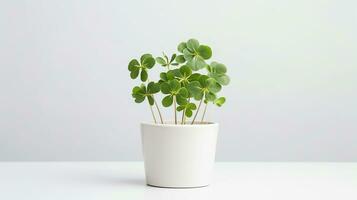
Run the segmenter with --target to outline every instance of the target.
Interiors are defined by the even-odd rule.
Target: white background
[[[158,55],[163,51],[170,53],[174,52],[178,43],[193,37],[213,48],[213,59],[227,64],[232,83],[221,92],[227,97],[227,104],[220,109],[209,107],[208,114],[209,120],[219,122],[221,126],[217,152],[217,161],[357,161],[357,57],[357,21],[356,2],[344,0],[296,0],[244,1],[240,0],[198,1],[183,0],[177,1],[156,0],[152,1],[104,1],[66,0],[62,1],[18,0],[12,1],[0,0],[0,160],[141,160],[141,144],[139,130],[139,122],[151,120],[148,104],[134,104],[130,94],[132,87],[139,83],[130,79],[127,69],[127,61],[148,52]],[[172,112],[166,111],[165,118],[172,117]]]

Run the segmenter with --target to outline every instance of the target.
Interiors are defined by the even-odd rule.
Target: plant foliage
[[[131,79],[136,79],[140,76],[141,84],[132,88],[132,95],[136,103],[141,103],[147,100],[149,104],[153,117],[156,123],[156,118],[152,108],[155,105],[162,123],[164,123],[162,117],[159,106],[154,96],[161,92],[162,96],[161,103],[163,107],[169,107],[173,106],[174,112],[175,124],[178,124],[177,113],[182,112],[180,124],[187,124],[186,118],[193,117],[191,124],[195,123],[196,118],[203,104],[205,104],[201,120],[203,123],[208,104],[211,103],[220,107],[225,103],[226,99],[217,95],[222,89],[222,87],[229,84],[230,80],[227,74],[227,69],[224,64],[214,61],[209,64],[207,62],[212,56],[212,51],[209,46],[201,44],[195,39],[190,39],[186,42],[182,42],[177,46],[178,54],[174,53],[170,57],[163,53],[163,56],[154,58],[151,54],[145,54],[141,56],[139,60],[133,58],[129,63],[128,67]],[[162,72],[160,72],[160,80],[148,82],[149,70],[153,68],[157,63],[166,69]],[[201,69],[207,73],[200,73]]]

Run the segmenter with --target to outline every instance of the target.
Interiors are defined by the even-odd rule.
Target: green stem
[[[203,99],[203,97],[200,102],[194,117],[191,123],[192,124],[194,124],[194,122],[196,118],[202,103]]]
[[[156,117],[155,116],[151,105],[149,103],[149,105],[153,119],[154,119],[155,125],[157,122]]]
[[[177,117],[176,104],[176,96],[173,96],[174,112],[175,116],[175,124],[177,124]]]
[[[185,111],[187,109],[185,109],[183,110],[182,111],[182,115],[181,124],[185,124],[184,119],[185,121]]]
[[[160,119],[161,123],[162,124],[163,124],[163,120],[160,110],[156,101],[154,97],[154,95],[152,95],[152,97],[154,100],[155,105],[159,114]]]
[[[203,122],[206,112],[208,104],[207,102],[205,105],[205,106],[203,114],[201,119],[201,123],[203,123]]]

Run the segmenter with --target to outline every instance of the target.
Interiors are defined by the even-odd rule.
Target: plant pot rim
[[[141,122],[141,125],[151,126],[162,127],[174,127],[178,128],[183,127],[207,127],[211,126],[214,127],[220,125],[216,122],[210,122],[198,123],[190,124],[192,123],[182,124],[174,124],[174,122],[164,122],[164,124],[161,124],[161,122],[156,123],[152,122]]]

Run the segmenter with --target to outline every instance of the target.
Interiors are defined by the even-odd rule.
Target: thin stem
[[[194,117],[191,123],[192,124],[194,124],[194,122],[196,118],[202,103],[203,99],[203,97],[200,102]]]
[[[160,110],[156,101],[154,98],[154,95],[152,95],[152,97],[154,101],[156,107],[159,114],[160,119],[161,123],[162,124],[163,124],[163,120]]]
[[[175,116],[175,124],[177,124],[177,117],[176,104],[176,96],[173,96],[174,112]]]
[[[182,111],[182,115],[181,124],[186,124],[184,123],[185,117],[185,111],[187,109],[185,109],[183,110]]]
[[[205,106],[203,114],[201,119],[201,123],[203,123],[203,122],[206,112],[208,104],[207,102],[205,105]]]
[[[153,119],[154,119],[155,125],[157,122],[156,117],[155,116],[151,105],[149,103],[149,105]]]

